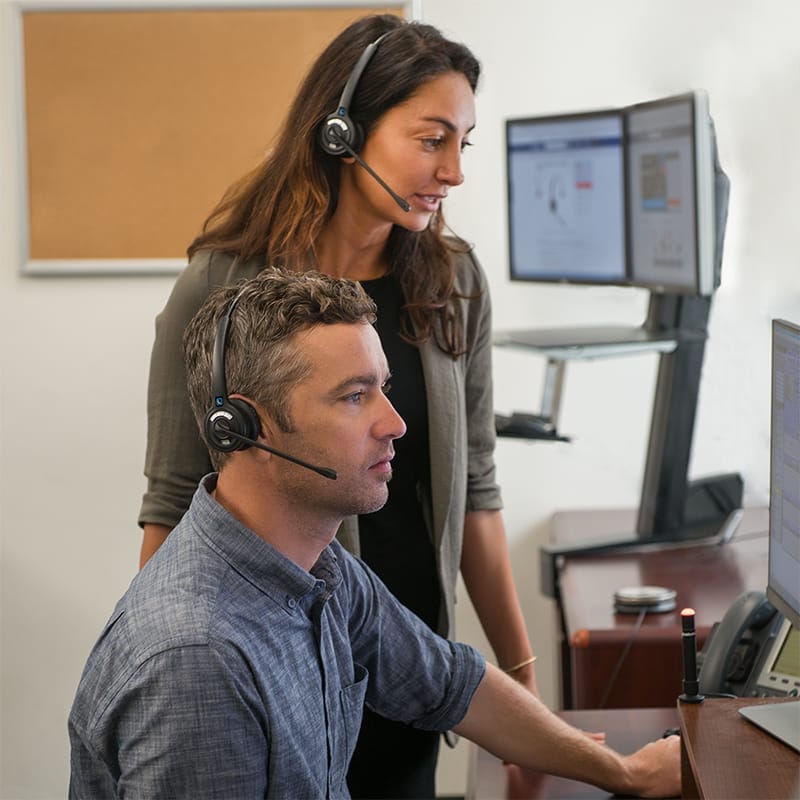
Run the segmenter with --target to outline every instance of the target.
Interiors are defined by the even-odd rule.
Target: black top
[[[424,494],[430,497],[430,471],[428,421],[425,382],[418,348],[400,338],[400,310],[405,300],[397,277],[390,275],[378,279],[360,282],[378,307],[377,330],[387,357],[392,376],[389,398],[407,425],[406,435],[395,441],[395,455],[387,502],[382,509],[359,517],[359,528],[361,557],[379,576],[398,599],[433,628],[437,627],[441,600],[436,559],[430,533],[424,521],[420,500],[419,485],[425,486]]]

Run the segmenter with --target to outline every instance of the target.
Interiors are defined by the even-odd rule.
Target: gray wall
[[[641,321],[647,297],[638,291],[512,285],[507,281],[502,138],[505,117],[626,104],[698,87],[708,90],[723,164],[733,181],[722,285],[713,306],[691,467],[692,476],[739,469],[745,477],[747,503],[764,505],[768,488],[769,319],[777,315],[800,321],[800,291],[795,224],[798,203],[800,54],[796,41],[800,8],[790,0],[766,0],[757,6],[745,0],[680,0],[661,6],[629,0],[544,2],[540,0],[422,0],[422,17],[472,46],[484,63],[485,76],[478,100],[479,124],[466,158],[467,184],[451,194],[446,211],[452,228],[474,242],[491,281],[497,327]],[[68,754],[65,721],[79,672],[103,621],[135,572],[140,538],[135,519],[141,494],[146,373],[155,316],[171,288],[173,278],[32,278],[19,275],[21,213],[17,198],[17,138],[5,115],[0,131],[0,533],[2,537],[0,645],[2,660],[0,798],[52,798],[65,796]],[[558,705],[555,627],[552,604],[538,594],[536,554],[553,511],[575,508],[632,507],[638,502],[657,356],[649,354],[569,365],[561,426],[575,438],[571,445],[500,441],[497,456],[515,570],[534,644],[544,700]],[[540,401],[544,363],[539,356],[497,350],[495,368],[497,409],[535,409]],[[0,104],[13,108],[13,6],[0,0]],[[466,747],[442,756],[440,791],[451,794],[465,789]],[[486,646],[463,592],[458,633],[481,648]]]

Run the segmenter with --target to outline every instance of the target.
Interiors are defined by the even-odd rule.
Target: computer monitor
[[[623,151],[623,118],[619,111],[613,110],[508,120],[506,124],[509,255],[510,275],[513,280],[594,284],[627,284],[627,248],[625,236],[625,193]]]
[[[506,149],[509,258],[510,280],[636,286],[654,292],[709,296],[718,283],[719,252],[716,187],[718,170],[713,128],[706,94],[700,90],[619,108],[506,120]]]
[[[770,480],[768,582],[767,597],[796,627],[800,627],[800,327],[784,320],[773,320],[772,327],[771,475]]]
[[[715,289],[715,218],[714,185],[715,173],[713,131],[706,93],[696,92],[634,105],[625,109],[628,200],[627,228],[630,252],[630,281],[632,285],[656,291],[708,295]]]
[[[784,320],[772,320],[771,472],[770,481],[767,597],[795,629],[786,637],[784,647],[778,655],[781,672],[800,677],[800,640],[797,633],[800,628],[800,327]],[[751,706],[741,709],[740,713],[755,724],[800,751],[800,700],[785,703]]]

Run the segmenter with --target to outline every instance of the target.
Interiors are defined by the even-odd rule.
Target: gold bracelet
[[[511,674],[518,671],[524,667],[534,663],[537,659],[536,655],[529,658],[511,667],[507,668],[503,670],[506,674]]]

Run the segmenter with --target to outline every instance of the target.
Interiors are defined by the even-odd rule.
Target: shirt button
[[[293,609],[297,606],[297,602],[294,597],[288,596],[286,598],[286,603],[289,608]]]

